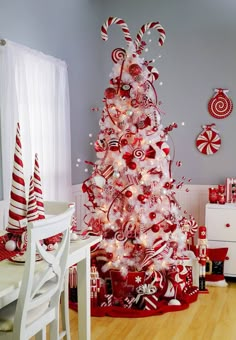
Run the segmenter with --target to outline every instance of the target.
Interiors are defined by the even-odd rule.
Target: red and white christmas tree
[[[34,192],[36,199],[37,206],[38,212],[38,218],[40,219],[44,219],[45,217],[45,211],[44,207],[43,196],[41,180],[40,171],[39,166],[38,155],[36,152],[35,156],[34,167],[33,181],[34,187]]]
[[[171,174],[170,148],[167,142],[170,131],[177,127],[176,123],[164,128],[161,122],[161,115],[153,82],[159,77],[158,71],[152,66],[150,61],[146,61],[141,56],[146,44],[142,36],[152,28],[159,33],[159,45],[163,45],[165,38],[165,31],[159,22],[151,22],[143,25],[133,42],[126,23],[121,18],[111,17],[104,24],[101,31],[103,40],[108,40],[107,30],[110,25],[117,24],[122,29],[127,45],[127,50],[117,48],[112,52],[113,68],[110,78],[110,84],[104,94],[104,106],[99,124],[100,132],[95,144],[97,158],[92,175],[83,184],[83,190],[88,196],[87,212],[84,219],[87,226],[85,234],[103,236],[101,243],[92,253],[93,266],[96,265],[100,278],[100,296],[98,296],[98,306],[119,306],[129,308],[147,310],[158,310],[158,304],[165,300],[168,306],[172,303],[185,304],[187,293],[191,291],[188,297],[193,294],[189,282],[186,289],[184,264],[187,239],[193,236],[197,229],[197,225],[194,219],[183,216],[179,205],[175,198],[176,183]]]
[[[8,229],[14,229],[19,230],[26,227],[27,223],[26,214],[27,216],[27,206],[25,188],[24,171],[24,167],[22,157],[22,148],[20,130],[20,125],[21,124],[17,123],[16,135],[15,140],[15,147],[13,163],[12,182],[10,196],[9,216],[8,223]]]

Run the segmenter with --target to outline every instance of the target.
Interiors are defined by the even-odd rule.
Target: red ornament
[[[138,64],[131,64],[129,67],[129,72],[132,77],[138,76],[140,73],[141,75],[142,69]]]
[[[106,253],[106,256],[108,260],[112,260],[113,256],[113,254],[111,253]]]
[[[157,224],[153,224],[151,228],[151,230],[155,233],[159,231],[160,229],[159,225]]]
[[[137,197],[137,199],[141,202],[143,202],[145,200],[145,196],[141,194],[140,193]]]
[[[107,99],[111,99],[115,97],[116,93],[116,90],[113,88],[107,88],[104,93],[104,94]]]
[[[120,143],[122,147],[123,146],[126,146],[128,144],[128,140],[126,139],[121,139]]]
[[[151,212],[149,215],[150,219],[152,220],[156,218],[156,213],[155,212]]]
[[[128,198],[132,197],[132,192],[129,190],[128,189],[125,193],[125,196]]]
[[[130,98],[130,94],[131,86],[128,84],[123,84],[120,89],[120,94],[123,98],[124,97]]]
[[[135,170],[137,166],[138,165],[134,162],[129,162],[127,165],[131,170]]]

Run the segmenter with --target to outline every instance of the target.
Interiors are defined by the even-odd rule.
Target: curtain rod
[[[6,41],[4,39],[0,39],[0,45],[2,46],[6,45]]]

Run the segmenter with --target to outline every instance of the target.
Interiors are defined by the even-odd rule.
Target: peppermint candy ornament
[[[206,155],[210,155],[216,153],[219,149],[221,145],[221,139],[219,134],[217,130],[214,129],[215,124],[208,124],[210,125],[206,125],[202,126],[203,130],[199,135],[196,140],[196,145],[199,151],[204,154]]]
[[[227,94],[228,90],[226,89],[216,88],[215,90],[215,94],[210,100],[208,104],[208,110],[209,112],[214,118],[221,119],[225,118],[230,115],[233,109],[233,105],[232,101],[228,96]]]

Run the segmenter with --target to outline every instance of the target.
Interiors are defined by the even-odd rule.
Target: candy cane
[[[149,22],[151,23],[146,23],[146,24],[142,26],[137,35],[137,37],[134,43],[136,48],[136,50],[140,48],[140,46],[142,43],[142,38],[144,34],[145,33],[150,29],[154,28],[155,29],[160,33],[159,41],[159,45],[161,46],[164,44],[165,38],[165,31],[163,27],[161,26],[159,22]]]
[[[108,37],[107,30],[110,25],[115,24],[120,25],[122,30],[124,34],[124,37],[127,42],[128,46],[132,41],[132,39],[127,25],[124,21],[123,19],[115,17],[109,17],[102,26],[101,29],[101,36],[104,41],[108,41]]]

